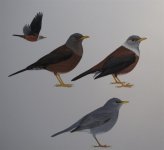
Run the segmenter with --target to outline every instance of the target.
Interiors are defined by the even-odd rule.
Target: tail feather
[[[21,35],[13,34],[13,36],[21,37],[24,38],[24,35]]]
[[[71,126],[63,130],[52,135],[51,137],[54,137],[63,133],[68,132],[74,129],[75,127],[76,129],[79,123],[79,121],[77,122]]]
[[[7,77],[10,77],[14,75],[18,74],[27,70],[29,69],[26,68],[24,69],[23,69],[12,74]]]
[[[94,72],[96,71],[93,71],[89,69],[89,70],[86,71],[72,79],[71,81],[74,81],[79,79],[85,76]]]

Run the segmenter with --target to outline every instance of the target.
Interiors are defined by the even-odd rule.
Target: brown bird
[[[30,25],[26,24],[23,29],[23,31],[24,35],[21,35],[13,34],[13,36],[17,36],[25,39],[28,41],[33,42],[38,41],[38,40],[46,38],[46,37],[39,35],[41,29],[42,23],[42,19],[43,15],[40,11],[39,14],[38,12],[32,21]]]
[[[44,69],[53,72],[59,82],[60,83],[55,86],[59,87],[70,87],[73,85],[69,84],[65,84],[62,80],[60,76],[61,73],[66,73],[74,69],[82,58],[83,52],[82,41],[87,38],[89,38],[89,36],[83,36],[82,34],[76,33],[74,34],[72,34],[68,39],[65,44],[59,47],[50,53],[39,59],[39,60],[25,68],[17,72],[10,75],[9,76],[9,77],[25,71],[28,70],[39,70]]]
[[[132,35],[127,39],[123,45],[118,48],[112,53],[106,57],[106,58],[96,65],[83,73],[72,79],[72,81],[74,81],[80,78],[89,74],[95,73],[94,79],[95,77],[95,79],[106,76],[111,74],[113,76],[114,80],[115,81],[111,83],[113,84],[120,84],[120,85],[116,87],[132,87],[133,85],[131,84],[120,81],[120,80],[117,76],[119,75],[128,73],[133,70],[137,63],[139,59],[140,52],[139,49],[139,43],[147,38],[142,38],[138,36],[134,35]]]

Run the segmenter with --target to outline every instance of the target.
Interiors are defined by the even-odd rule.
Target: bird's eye
[[[132,39],[133,43],[135,40],[136,39]]]

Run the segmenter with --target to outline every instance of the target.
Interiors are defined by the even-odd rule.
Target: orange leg
[[[114,81],[110,83],[113,84],[121,84],[124,83],[117,79],[117,78],[114,74],[112,74]]]
[[[57,79],[59,82],[59,84],[54,85],[57,87],[72,87],[72,84],[65,84],[60,76],[59,72],[58,74],[57,72],[56,74],[54,73]]]
[[[117,86],[118,88],[125,87],[131,88],[133,85],[129,83],[122,82],[118,77],[116,77],[117,81],[122,85]]]

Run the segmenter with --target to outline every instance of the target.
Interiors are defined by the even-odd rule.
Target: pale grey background
[[[95,149],[91,146],[96,144],[93,138],[89,135],[85,133],[64,134],[55,138],[49,137],[54,133],[69,126],[85,114],[102,105],[111,97],[116,97],[130,101],[129,105],[125,105],[121,108],[119,118],[117,124],[110,132],[98,136],[101,142],[107,144],[111,144],[113,150],[160,150],[164,148],[164,105],[163,82],[164,33],[164,0],[0,0],[0,15],[1,19],[0,36],[0,67],[1,71],[0,80],[0,150],[62,150],[84,150]],[[97,63],[122,44],[129,35],[135,34],[149,38],[140,45],[141,55],[138,65],[131,73],[120,78],[135,84],[132,89],[116,89],[111,83],[112,77],[108,76],[98,80],[93,80],[92,75],[85,77],[78,81],[74,82],[74,87],[69,89],[57,88],[53,85],[58,82],[51,72],[43,71],[29,71],[10,78],[7,77],[9,74],[24,68],[52,50],[65,42],[69,35],[76,32],[79,32],[85,35],[90,35],[91,38],[84,41],[84,55],[79,65],[71,72],[62,76],[65,81],[69,82],[73,77]],[[14,33],[22,33],[22,28],[26,23],[30,23],[34,16],[39,11],[43,11],[43,24],[41,34],[46,35],[47,39],[34,43],[31,43],[22,39],[10,36]]]

